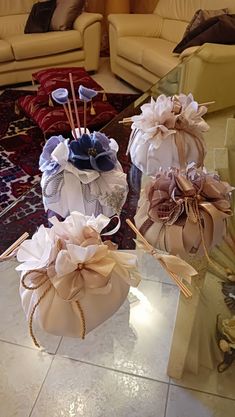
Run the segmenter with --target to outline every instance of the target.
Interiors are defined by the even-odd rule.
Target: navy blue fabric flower
[[[112,170],[115,166],[117,161],[116,152],[110,148],[110,142],[108,138],[103,134],[99,132],[94,132],[90,135],[84,133],[79,140],[73,140],[70,144],[70,152],[69,159],[78,169],[83,170],[88,169],[95,170],[99,172],[104,172]]]

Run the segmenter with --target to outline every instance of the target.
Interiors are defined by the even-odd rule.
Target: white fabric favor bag
[[[111,154],[112,162],[107,168],[104,152],[97,155],[101,161],[99,166],[94,157],[96,150],[91,143],[90,148],[86,147],[84,154],[75,155],[71,147],[79,146],[80,138],[77,144],[75,140],[70,145],[69,139],[65,139],[61,136],[55,137],[49,139],[45,146],[40,159],[40,168],[43,173],[41,183],[45,211],[50,210],[65,218],[73,211],[78,211],[87,215],[94,215],[103,214],[107,216],[111,216],[119,214],[126,199],[128,191],[127,181],[120,164],[115,157],[118,150],[118,145],[114,139],[108,140],[109,149],[105,152]],[[93,168],[90,164],[89,156],[91,157],[94,162]],[[96,135],[102,139],[103,134],[96,132]],[[103,164],[108,170],[103,170],[102,162]],[[89,151],[92,155],[87,155]],[[83,161],[83,157],[88,159]]]
[[[35,344],[39,346],[33,331],[33,321],[37,322],[43,330],[54,335],[76,337],[82,337],[114,314],[126,299],[130,285],[137,286],[141,278],[137,270],[137,256],[115,250],[110,241],[104,244],[101,240],[100,232],[111,221],[103,215],[89,217],[75,211],[62,223],[55,217],[51,219],[53,226],[49,229],[41,226],[32,238],[22,243],[18,251],[17,258],[21,263],[16,269],[21,272],[20,294],[23,308],[29,323],[30,332]]]
[[[150,103],[145,104],[141,107],[142,113],[136,116],[132,116],[133,123],[128,148],[132,162],[137,167],[146,175],[155,176],[157,172],[160,168],[167,169],[171,167],[185,169],[188,163],[195,162],[198,167],[202,167],[205,155],[205,145],[203,137],[203,133],[209,129],[207,123],[202,119],[207,110],[206,106],[199,106],[190,93],[188,96],[181,94],[179,96],[167,97],[164,95],[160,95],[155,102],[152,97]]]

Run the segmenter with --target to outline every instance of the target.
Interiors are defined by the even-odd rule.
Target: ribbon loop
[[[160,232],[165,235],[163,241],[170,243],[170,248],[173,245],[176,251],[178,245],[178,253],[182,253],[182,250],[191,253],[198,252],[201,246],[205,246],[203,250],[208,250],[219,242],[223,235],[225,226],[224,219],[232,214],[230,200],[230,194],[233,189],[226,182],[220,181],[218,177],[200,170],[196,169],[195,164],[187,167],[185,173],[173,168],[167,171],[159,173],[156,178],[146,189],[148,202],[147,207],[147,217],[139,228],[143,234],[147,233],[149,228],[156,222],[162,223],[163,227],[160,231],[158,237],[160,240]],[[174,236],[176,232],[176,227],[181,230],[182,239],[176,242]],[[198,239],[198,235],[201,236],[198,243]],[[179,241],[183,246],[179,247]],[[170,249],[166,247],[166,251],[170,251]],[[176,246],[172,243],[175,242]]]

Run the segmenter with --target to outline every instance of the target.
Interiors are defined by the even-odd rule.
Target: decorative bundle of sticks
[[[159,255],[158,252],[143,236],[130,220],[131,219],[127,219],[126,222],[129,226],[136,234],[139,239],[143,244],[147,252],[151,252],[150,253],[161,265],[167,272],[179,288],[183,295],[187,298],[191,297],[192,293],[187,287],[181,280],[177,274],[171,271],[167,268],[165,264],[162,260],[162,255]],[[176,257],[175,257],[177,262],[178,258]]]
[[[15,253],[17,249],[23,241],[27,239],[29,236],[30,235],[26,232],[21,236],[5,251],[0,255],[0,261],[4,261],[15,255]]]

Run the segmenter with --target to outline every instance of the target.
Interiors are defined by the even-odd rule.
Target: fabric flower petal
[[[65,88],[59,88],[55,90],[51,93],[53,100],[57,103],[62,105],[68,102],[68,90]]]

